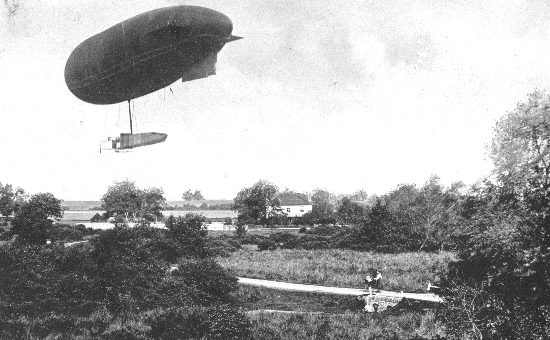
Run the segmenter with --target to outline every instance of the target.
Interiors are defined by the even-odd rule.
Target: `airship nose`
[[[225,37],[226,42],[229,42],[238,40],[243,39],[243,37],[235,36],[232,35],[230,36],[226,38]]]

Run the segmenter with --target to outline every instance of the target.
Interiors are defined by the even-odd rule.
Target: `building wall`
[[[281,205],[282,212],[286,214],[289,217],[302,217],[305,213],[313,211],[312,210],[312,205],[299,205],[285,206]]]

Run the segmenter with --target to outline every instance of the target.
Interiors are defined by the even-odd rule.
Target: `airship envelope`
[[[174,6],[153,10],[133,17],[87,39],[77,46],[68,58],[65,68],[65,81],[70,91],[81,100],[94,104],[114,104],[143,96],[163,88],[180,79],[188,81],[207,77],[214,74],[217,54],[226,43],[240,38],[232,35],[232,23],[228,17],[214,10],[193,6]]]

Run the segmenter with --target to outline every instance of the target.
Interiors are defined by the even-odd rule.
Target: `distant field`
[[[422,253],[379,254],[346,250],[294,250],[256,251],[248,246],[226,258],[219,258],[218,262],[239,276],[288,282],[343,287],[363,288],[364,276],[371,267],[382,271],[384,289],[409,292],[425,290],[429,282],[437,282],[441,275],[446,271],[447,265],[454,257],[450,252],[438,253]]]
[[[227,217],[234,218],[237,216],[236,212],[229,210],[198,210],[194,211],[176,210],[172,210],[168,211],[163,211],[163,215],[167,217],[171,215],[178,216],[183,216],[188,213],[200,214],[208,218],[225,218]],[[65,211],[63,216],[62,221],[89,221],[96,213],[103,214],[105,211],[94,210],[90,211]]]
[[[284,229],[278,228],[258,228],[256,229],[248,229],[247,234],[253,234],[263,236],[268,236],[274,233],[281,232],[289,233],[299,235],[299,228],[288,228]],[[223,230],[209,231],[209,236],[230,235],[234,235],[234,227],[230,230],[221,231]]]
[[[79,211],[82,210],[90,210],[101,206],[101,201],[62,201],[61,205],[67,210]],[[187,204],[194,205],[198,207],[203,204],[212,205],[232,204],[233,200],[213,199],[215,200],[201,200],[181,201],[183,200],[175,201],[166,201],[167,205],[174,207],[178,206],[182,207],[182,206]]]

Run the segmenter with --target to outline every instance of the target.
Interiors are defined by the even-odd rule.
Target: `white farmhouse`
[[[290,219],[298,217],[301,217],[305,214],[312,211],[312,204],[308,200],[306,195],[301,195],[301,194],[282,192],[278,197],[280,204],[280,209],[279,211],[286,215]]]

